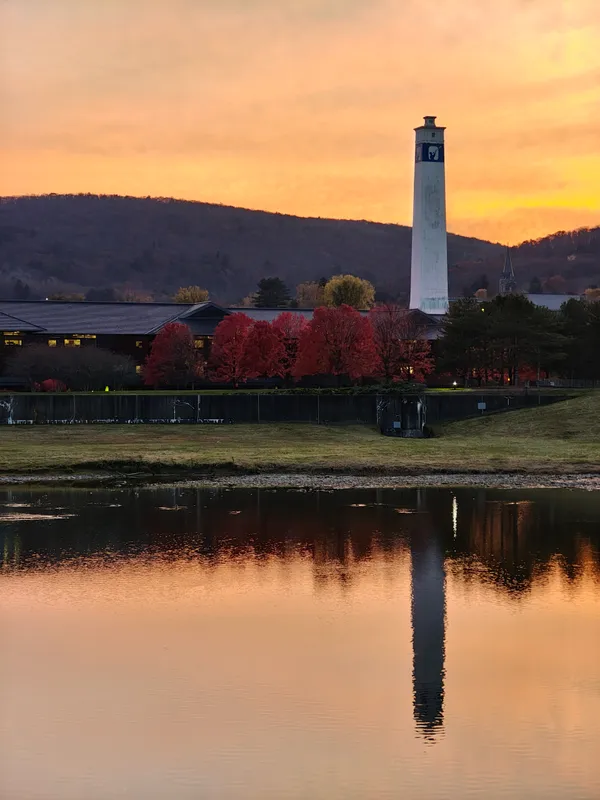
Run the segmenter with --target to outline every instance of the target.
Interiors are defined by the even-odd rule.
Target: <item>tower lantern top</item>
[[[425,116],[423,124],[414,129],[417,131],[432,131],[432,132],[445,130],[445,128],[436,124],[437,116]]]

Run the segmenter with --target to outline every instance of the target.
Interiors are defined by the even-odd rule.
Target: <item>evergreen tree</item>
[[[528,292],[531,294],[538,294],[543,293],[543,289],[542,284],[539,278],[536,276],[531,279],[529,286]]]
[[[255,307],[269,307],[271,308],[288,307],[290,298],[288,289],[285,283],[279,277],[269,277],[261,279],[258,283],[258,290],[255,296]]]

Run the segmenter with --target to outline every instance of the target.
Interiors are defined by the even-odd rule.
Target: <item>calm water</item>
[[[0,492],[2,570],[0,574],[0,797],[4,800],[338,799],[525,798],[600,799],[600,493],[568,491],[400,490],[326,492],[165,490]]]

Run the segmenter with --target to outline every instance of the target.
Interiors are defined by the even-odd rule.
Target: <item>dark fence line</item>
[[[64,394],[33,394],[26,395],[6,395],[0,401],[0,424],[67,424],[100,423],[138,424],[145,423],[212,424],[279,422],[309,422],[319,424],[353,423],[376,424],[378,420],[377,407],[387,396],[371,395],[286,395],[264,394],[183,395],[119,394],[78,395]],[[531,406],[544,405],[566,399],[559,395],[504,395],[483,393],[423,395],[425,425],[429,425],[478,415]]]

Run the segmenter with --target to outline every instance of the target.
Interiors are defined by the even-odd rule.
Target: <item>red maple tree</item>
[[[285,370],[286,350],[281,333],[271,324],[265,321],[257,321],[249,331],[246,342],[243,360],[243,366],[248,378],[284,376]]]
[[[250,377],[246,355],[246,347],[248,338],[254,323],[245,313],[235,313],[225,317],[216,328],[212,345],[211,355],[212,379],[216,381],[222,381],[231,382],[235,388]]]
[[[336,308],[322,307],[315,309],[313,317],[300,337],[297,358],[293,372],[296,377],[315,374],[348,375],[352,380],[371,374],[376,360],[372,327],[369,319],[348,305],[342,305]]]
[[[306,328],[308,324],[306,319],[303,315],[291,312],[283,312],[275,318],[272,324],[273,328],[280,334],[285,350],[285,357],[283,365],[283,375],[288,380],[291,378],[296,361],[300,336]]]
[[[369,315],[373,331],[374,344],[377,356],[375,374],[388,382],[399,380],[423,380],[425,375],[431,372],[434,366],[430,342],[424,338],[425,330],[418,322],[414,314],[393,304],[385,304],[373,308]]]
[[[143,370],[144,384],[152,386],[174,386],[180,388],[192,382],[203,374],[203,363],[199,360],[191,330],[184,324],[174,322],[166,324],[157,335],[152,344],[150,353],[144,365]]]

